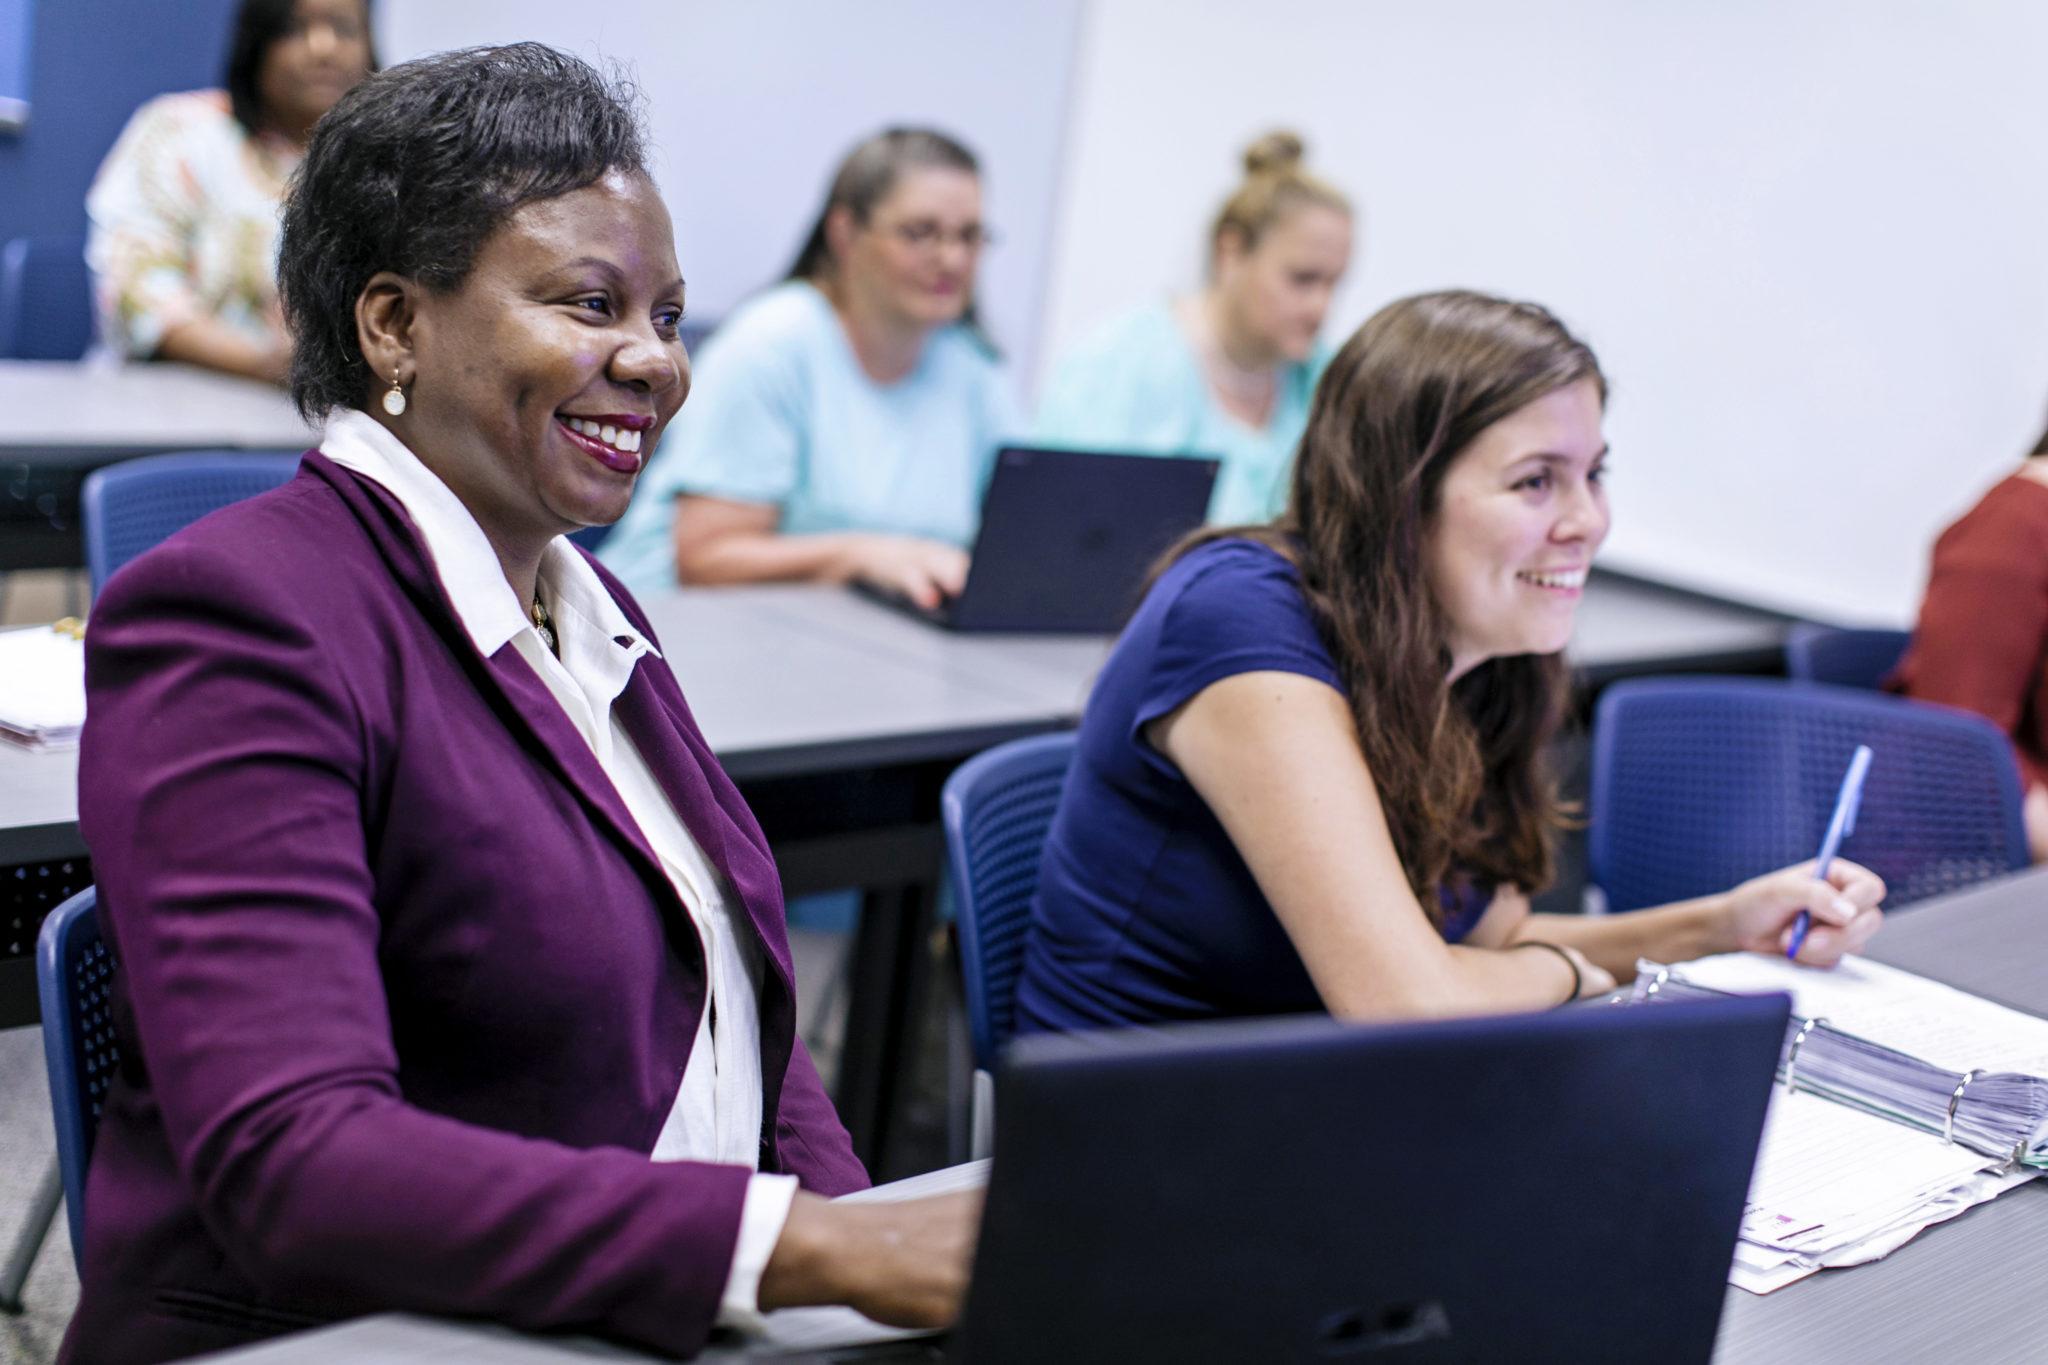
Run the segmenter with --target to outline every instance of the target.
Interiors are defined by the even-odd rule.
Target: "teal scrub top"
[[[637,594],[676,586],[672,531],[675,498],[685,493],[780,506],[782,533],[803,534],[859,530],[913,535],[968,547],[975,537],[983,494],[996,451],[1021,426],[1000,367],[982,341],[963,325],[935,331],[911,374],[880,386],[863,372],[829,300],[807,281],[779,284],[736,309],[705,344],[688,399],[652,456],[627,512],[597,554]]]
[[[1207,515],[1212,524],[1245,524],[1269,521],[1285,506],[1293,455],[1305,428],[1313,389],[1329,357],[1321,346],[1305,361],[1284,367],[1272,415],[1261,430],[1225,413],[1211,398],[1194,349],[1166,303],[1149,305],[1105,325],[1073,348],[1054,369],[1040,399],[1035,440],[1045,445],[1166,455],[1207,455],[1222,461]]]

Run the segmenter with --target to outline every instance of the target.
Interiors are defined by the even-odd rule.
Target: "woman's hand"
[[[1811,915],[1811,927],[1796,959],[1806,965],[1831,966],[1846,954],[1858,952],[1881,925],[1884,884],[1872,871],[1839,857],[1831,862],[1825,881],[1815,878],[1813,861],[1754,878],[1731,890],[1726,896],[1725,923],[1733,948],[1782,956],[1789,948],[1797,915],[1803,909]]]
[[[846,550],[849,576],[902,595],[924,609],[936,608],[944,600],[958,595],[964,587],[970,561],[967,553],[953,545],[921,538],[882,534],[862,534],[851,538]]]
[[[2023,824],[2032,861],[2037,864],[2048,862],[2048,789],[2038,784],[2029,785],[2023,804]]]
[[[921,1199],[884,1203],[838,1203],[800,1192],[761,1279],[757,1302],[762,1309],[829,1303],[849,1305],[875,1321],[902,1327],[942,1328],[956,1320],[966,1293],[985,1192],[974,1190]]]
[[[1557,945],[1564,953],[1568,954],[1577,968],[1579,985],[1575,999],[1595,998],[1607,995],[1617,989],[1617,982],[1615,977],[1574,948]]]

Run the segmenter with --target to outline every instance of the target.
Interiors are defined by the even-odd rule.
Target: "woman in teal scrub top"
[[[688,406],[654,456],[630,508],[599,554],[637,593],[692,583],[865,580],[931,606],[963,586],[982,493],[998,443],[1019,427],[999,366],[971,315],[976,269],[986,239],[977,162],[959,142],[930,130],[890,129],[863,142],[843,162],[815,225],[787,280],[736,309],[706,345]]]
[[[1085,448],[1218,456],[1223,464],[1208,511],[1212,523],[1262,522],[1277,514],[1285,498],[1288,471],[1327,352],[1316,340],[1330,302],[1351,258],[1353,223],[1349,202],[1337,189],[1302,169],[1303,142],[1294,134],[1276,131],[1257,141],[1244,154],[1245,179],[1222,206],[1211,228],[1210,279],[1201,291],[1181,299],[1151,304],[1110,322],[1061,358],[1041,398],[1036,435],[1042,443]]]

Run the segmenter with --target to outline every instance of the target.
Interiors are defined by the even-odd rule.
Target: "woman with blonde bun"
[[[1303,167],[1304,143],[1294,132],[1274,131],[1258,139],[1244,152],[1244,179],[1222,204],[1209,230],[1208,279],[1199,291],[1181,298],[1150,303],[1104,325],[1062,358],[1047,381],[1037,420],[1037,437],[1048,444],[1218,457],[1224,462],[1208,512],[1211,522],[1263,521],[1284,503],[1289,465],[1306,423],[1310,399],[1328,354],[1317,337],[1352,251],[1353,213],[1345,195]]]

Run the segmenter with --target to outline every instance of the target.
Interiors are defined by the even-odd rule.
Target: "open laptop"
[[[1790,1006],[1782,994],[1644,1011],[1590,1007],[1544,1015],[1376,1027],[1346,1026],[1321,1018],[1024,1040],[1000,1080],[993,1168],[970,1294],[951,1340],[900,1343],[811,1359],[1007,1362],[1179,1362],[1601,1360],[1708,1361]]]
[[[866,595],[939,625],[959,631],[1106,634],[1118,630],[1134,607],[1148,566],[1178,538],[1203,523],[1219,463],[1213,459],[1008,447],[999,452],[985,499],[968,578],[959,596],[930,611],[873,585],[855,584]]]

